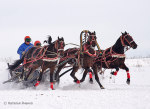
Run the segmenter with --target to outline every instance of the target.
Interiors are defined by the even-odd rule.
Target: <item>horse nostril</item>
[[[131,48],[136,49],[137,47],[137,45],[133,45],[133,47]]]

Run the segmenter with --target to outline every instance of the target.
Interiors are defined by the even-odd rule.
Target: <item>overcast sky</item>
[[[106,49],[114,44],[121,34],[121,32],[127,31],[133,38],[138,45],[138,48],[135,50],[131,49],[127,51],[127,55],[131,56],[148,55],[150,54],[150,35],[149,37],[150,31],[150,0],[0,0],[0,45],[1,57],[14,57],[18,56],[17,51],[18,47],[22,44],[26,35],[31,36],[33,42],[36,40],[44,41],[47,37],[47,35],[52,35],[53,41],[58,37],[56,36],[64,37],[66,43],[74,43],[79,44],[79,40],[80,32],[84,30],[96,31],[98,42],[102,49]]]

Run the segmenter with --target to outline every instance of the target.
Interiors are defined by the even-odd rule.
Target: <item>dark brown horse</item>
[[[26,75],[25,78],[25,80],[27,80],[30,74],[38,68],[40,67],[41,68],[39,77],[35,85],[36,86],[38,86],[42,78],[43,72],[48,68],[50,68],[50,88],[53,89],[53,74],[56,67],[59,62],[60,56],[62,56],[64,52],[64,48],[65,44],[64,43],[64,39],[58,37],[58,40],[57,40],[52,43],[51,42],[51,37],[49,37],[48,41],[48,45],[43,47],[33,47],[27,52],[25,54],[22,58],[23,59],[18,60],[12,65],[8,68],[11,70],[13,70],[17,68],[19,64],[20,65],[23,61],[24,68],[24,72],[23,70],[21,77],[23,78],[25,74]],[[26,74],[23,73],[27,72]]]
[[[96,57],[96,50],[95,52],[94,48],[96,45],[96,37],[95,32],[92,33],[90,32],[89,36],[86,43],[84,44],[82,50],[83,48],[83,52],[78,48],[73,48],[67,49],[64,53],[63,59],[62,57],[60,61],[60,67],[59,65],[57,72],[56,70],[56,74],[55,78],[57,81],[57,78],[60,72],[64,67],[67,63],[73,66],[72,69],[71,76],[74,80],[74,82],[79,83],[84,81],[87,74],[87,73],[91,71],[90,69],[93,65]],[[84,71],[82,79],[79,81],[75,75],[75,73],[79,70],[77,69],[82,68],[86,71]],[[98,83],[101,89],[102,88],[103,90],[103,87],[100,82],[96,71],[95,73],[95,78]]]
[[[102,68],[111,69],[115,68],[116,70],[116,71],[111,73],[114,75],[117,75],[117,73],[119,70],[119,68],[126,70],[127,74],[127,84],[130,84],[130,76],[129,69],[125,64],[125,53],[124,55],[125,51],[124,52],[125,48],[126,47],[133,47],[131,48],[136,49],[137,47],[137,45],[131,36],[126,32],[124,33],[122,33],[122,34],[116,42],[112,47],[108,48],[105,50],[103,50],[103,52],[100,56],[99,54],[99,58],[97,58],[94,65],[93,66],[93,71],[95,72],[99,72],[97,71],[98,67],[101,71]]]

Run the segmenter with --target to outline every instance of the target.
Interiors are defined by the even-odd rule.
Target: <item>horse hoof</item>
[[[23,80],[23,79],[19,77],[18,80],[20,82],[24,81]]]
[[[27,78],[25,78],[24,81],[27,81]]]
[[[130,81],[126,81],[127,84],[130,85]]]
[[[117,72],[113,72],[115,71],[111,72],[112,75],[116,76],[117,74]]]
[[[92,84],[93,84],[93,80],[91,79],[88,81]]]
[[[104,89],[106,89],[102,86],[99,88]]]
[[[129,86],[130,84],[130,79],[128,78],[126,82]]]
[[[79,80],[74,80],[75,83],[80,84],[81,81]]]
[[[92,83],[93,85],[93,81],[89,81],[91,85]]]

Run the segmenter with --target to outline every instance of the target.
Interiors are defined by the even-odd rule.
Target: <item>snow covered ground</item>
[[[141,59],[128,59],[127,58],[126,63],[130,70],[131,80],[131,84],[129,85],[126,84],[126,72],[122,70],[119,71],[117,76],[110,79],[110,71],[112,70],[106,70],[105,75],[104,73],[104,78],[100,75],[99,75],[101,82],[105,88],[106,89],[101,90],[95,80],[93,84],[89,84],[89,79],[87,75],[85,82],[79,85],[75,84],[69,74],[64,75],[61,79],[59,86],[56,85],[54,86],[56,90],[50,90],[49,86],[49,82],[47,78],[44,83],[41,83],[36,89],[31,87],[29,88],[25,88],[20,84],[12,83],[2,84],[2,82],[8,79],[8,71],[6,70],[7,66],[7,64],[6,64],[8,60],[3,59],[5,60],[0,59],[0,109],[56,109],[150,109],[150,74],[149,70],[150,66],[150,59],[148,58],[145,58]],[[82,75],[81,70],[77,72],[77,77],[80,79]]]

